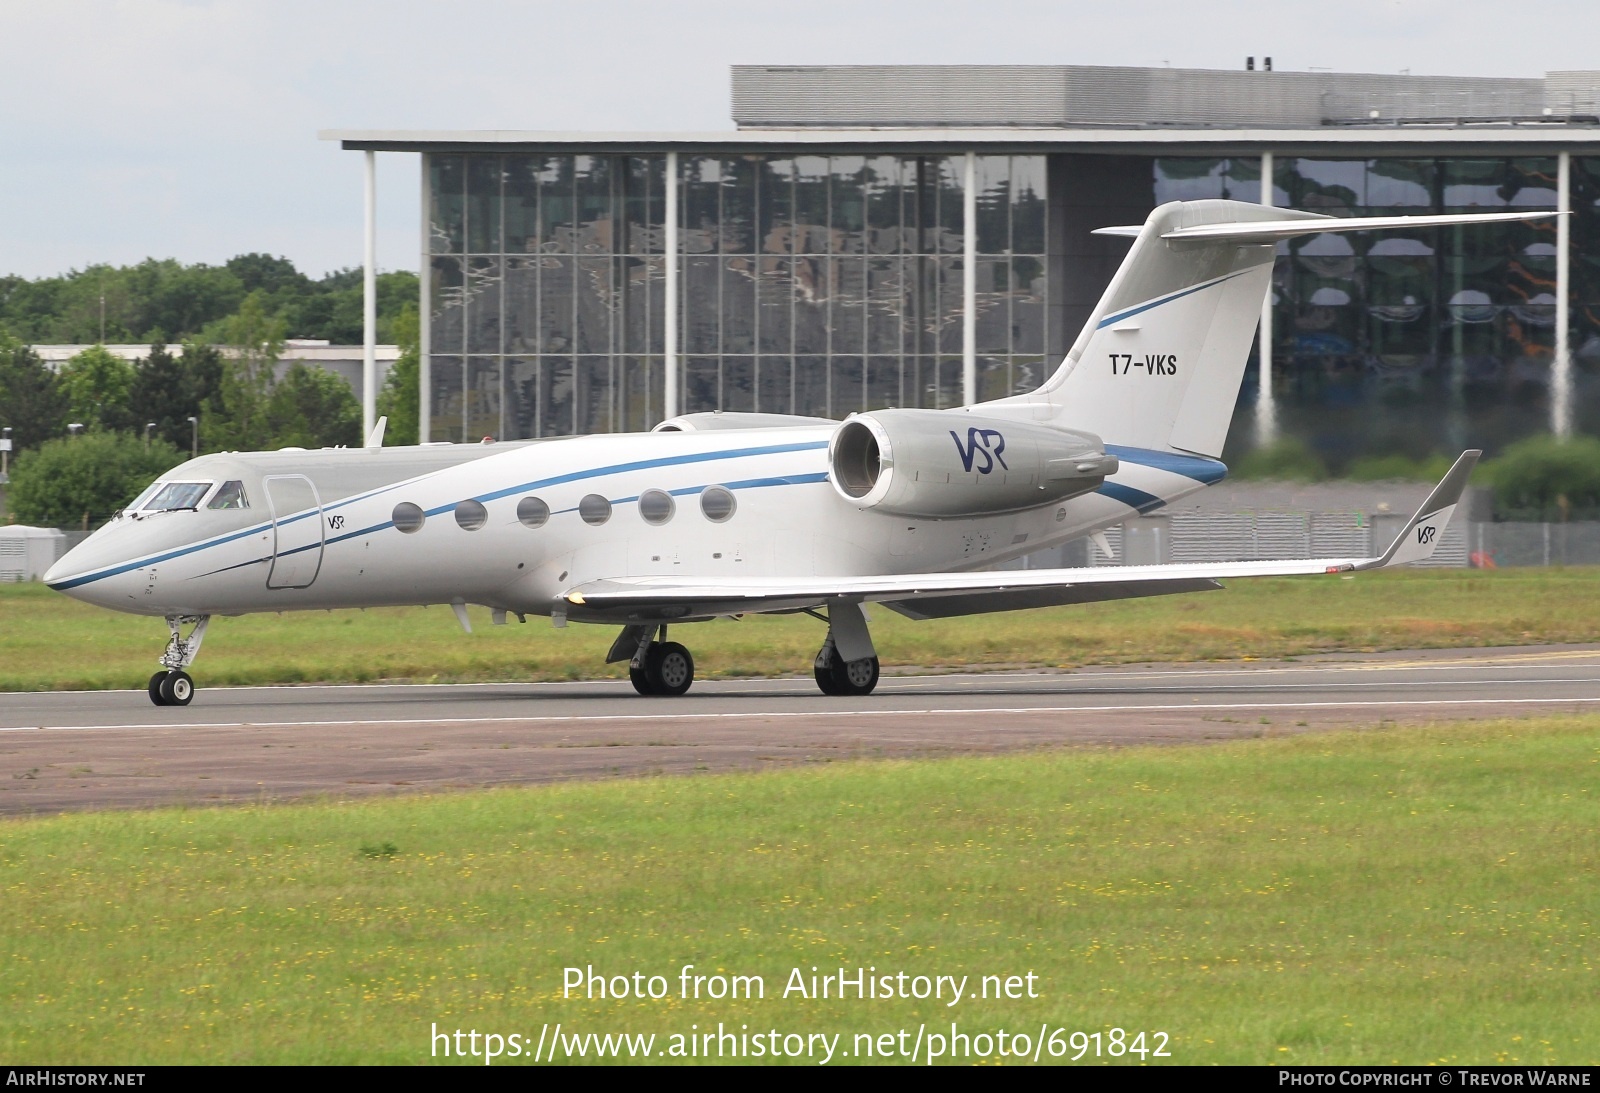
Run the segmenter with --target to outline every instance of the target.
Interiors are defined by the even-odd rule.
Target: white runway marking
[[[826,716],[833,711],[823,709],[807,711],[785,711],[661,714],[534,715],[501,717],[324,720],[28,726],[0,727],[0,732],[128,730],[132,731],[249,728],[371,727],[434,724],[448,726],[523,723],[636,722],[793,719]],[[954,716],[1151,711],[1244,711],[1366,708],[1561,705],[1600,704],[1600,696],[1593,697],[1309,702],[1206,703],[897,709],[836,711],[853,719],[910,716]]]

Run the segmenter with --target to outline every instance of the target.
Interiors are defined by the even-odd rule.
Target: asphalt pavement
[[[155,708],[142,691],[0,693],[0,812],[8,814],[434,791],[493,785],[771,767],[869,757],[919,757],[1081,745],[1180,744],[1354,726],[1600,710],[1600,645],[1321,656],[1295,661],[1085,669],[1077,671],[886,676],[869,698],[823,697],[809,678],[701,681],[680,698],[641,698],[625,682],[205,688],[203,668],[191,707]]]

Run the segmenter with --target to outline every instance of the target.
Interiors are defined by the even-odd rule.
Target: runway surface
[[[1191,743],[1356,725],[1593,711],[1600,708],[1600,645],[1314,657],[1297,661],[1090,669],[1077,671],[886,677],[868,699],[826,698],[806,679],[699,681],[684,698],[640,698],[624,683],[204,688],[187,708],[156,708],[141,691],[0,694],[0,814],[48,813],[81,809],[288,799],[318,794],[345,796],[707,770],[747,769],[852,758],[968,754],[1083,744]]]

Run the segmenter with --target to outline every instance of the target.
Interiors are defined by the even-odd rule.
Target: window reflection
[[[1353,450],[1405,451],[1415,454],[1504,442],[1539,426],[1554,341],[1554,222],[1329,235],[1281,248],[1274,283],[1275,383],[1293,429],[1295,414],[1307,413],[1302,426],[1344,438],[1339,443]],[[1341,215],[1376,215],[1556,206],[1555,162],[1552,158],[1324,159],[1282,157],[1277,162],[1275,188],[1292,207]],[[1575,253],[1585,214],[1581,211],[1574,224]],[[1574,163],[1575,198],[1584,172]],[[1593,297],[1600,301],[1600,277],[1596,277]],[[1578,274],[1574,295],[1586,291]]]

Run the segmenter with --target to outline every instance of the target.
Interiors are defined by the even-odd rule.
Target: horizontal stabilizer
[[[1373,217],[1337,217],[1228,223],[1212,223],[1174,229],[1163,233],[1161,238],[1169,240],[1221,240],[1264,243],[1312,234],[1365,230],[1392,230],[1530,220],[1561,215],[1553,211],[1503,213],[1423,215]]]

